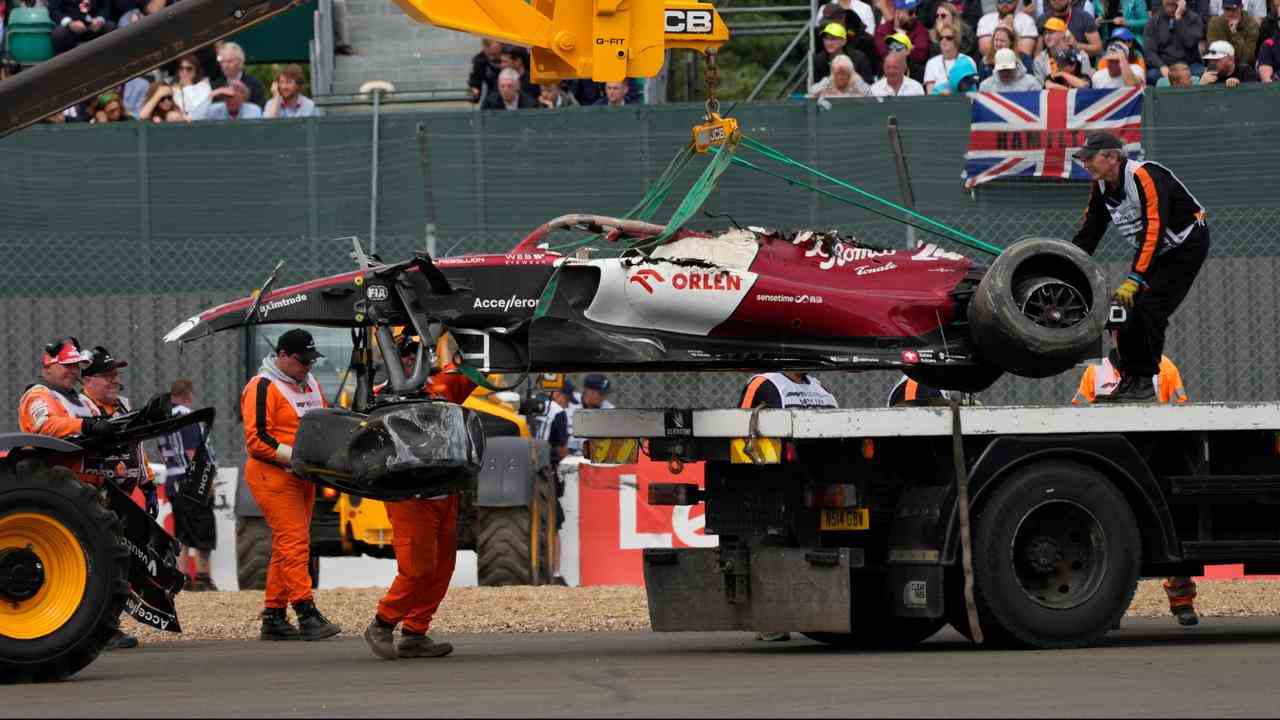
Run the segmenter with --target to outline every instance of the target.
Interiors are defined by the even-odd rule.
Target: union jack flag
[[[1119,136],[1131,158],[1141,154],[1142,89],[1134,87],[1109,90],[1071,90],[1051,89],[1035,92],[991,93],[972,93],[972,124],[963,177],[968,188],[1002,177],[1010,176],[1089,179],[1088,171],[1070,156],[1085,143],[1087,131],[1105,130]]]

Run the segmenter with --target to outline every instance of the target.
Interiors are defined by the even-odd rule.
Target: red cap
[[[46,345],[42,360],[45,367],[55,364],[61,364],[65,365],[89,363],[92,359],[91,354],[81,350],[78,343],[72,338],[63,338]]]

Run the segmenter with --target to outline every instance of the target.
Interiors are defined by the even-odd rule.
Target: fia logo
[[[366,292],[367,298],[372,301],[379,302],[387,300],[389,296],[389,291],[386,285],[368,285]]]

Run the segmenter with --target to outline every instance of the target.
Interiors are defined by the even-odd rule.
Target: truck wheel
[[[985,637],[994,644],[1049,649],[1086,647],[1097,641],[1123,616],[1135,593],[1141,565],[1141,540],[1136,520],[1124,495],[1105,477],[1092,467],[1071,461],[1055,460],[1033,463],[1004,480],[989,499],[980,504],[974,524],[975,601]]]
[[[968,315],[973,339],[982,357],[1006,371],[1020,376],[1037,378],[1050,377],[1070,369],[1094,346],[1104,330],[1109,305],[1105,279],[1100,269],[1083,250],[1068,242],[1049,238],[1027,238],[1012,245],[998,256],[984,276],[969,304]]]
[[[528,506],[503,508],[477,508],[476,548],[479,586],[533,585],[533,576],[531,562],[531,512]]]
[[[33,459],[0,465],[0,683],[61,681],[90,664],[119,628],[119,618],[128,596],[129,553],[125,547],[119,518],[106,509],[95,489],[80,482],[70,470]]]
[[[237,576],[240,590],[264,590],[266,586],[266,579],[271,556],[272,540],[272,533],[264,518],[256,517],[242,517],[237,520],[236,535]]]

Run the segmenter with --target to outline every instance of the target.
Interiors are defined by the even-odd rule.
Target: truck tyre
[[[264,590],[266,586],[266,579],[272,551],[272,533],[264,517],[243,517],[237,520],[236,535],[237,576],[240,590]]]
[[[969,304],[968,315],[973,339],[982,358],[1008,372],[1025,377],[1040,378],[1053,376],[1070,369],[1094,346],[1104,330],[1109,306],[1106,281],[1100,269],[1084,251],[1069,242],[1050,238],[1027,238],[1013,244],[997,257],[982,279]]]
[[[62,681],[91,663],[119,628],[119,618],[128,597],[129,554],[123,542],[122,525],[115,514],[106,509],[95,488],[80,482],[70,470],[34,459],[0,463],[0,600],[5,606],[0,615],[0,683]]]
[[[1127,610],[1136,590],[1141,564],[1141,540],[1136,519],[1124,495],[1106,477],[1090,466],[1066,460],[1048,460],[1030,464],[1003,480],[988,499],[980,501],[973,527],[975,599],[986,641],[998,645],[1047,649],[1088,647],[1108,632]],[[953,618],[964,617],[962,608],[951,612]],[[961,631],[968,634],[967,622],[959,621]]]

